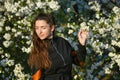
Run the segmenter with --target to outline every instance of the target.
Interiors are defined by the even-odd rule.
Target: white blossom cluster
[[[21,63],[20,65],[19,63],[15,65],[14,74],[17,78],[19,80],[29,80],[30,76],[29,74],[25,74],[21,71],[24,69],[21,65]],[[29,79],[26,79],[27,78]]]
[[[109,55],[114,63],[117,63],[119,67],[119,71],[120,69],[120,54],[115,54],[117,53],[110,52]]]
[[[91,24],[95,26],[91,29],[92,34],[91,32],[92,36],[90,36],[90,38],[88,42],[89,45],[93,45],[92,46],[96,54],[102,57],[105,54],[107,54],[103,51],[106,50],[109,52],[108,55],[111,59],[112,61],[106,64],[102,64],[98,62],[92,63],[90,67],[92,68],[88,68],[87,73],[86,79],[89,80],[98,80],[100,79],[97,76],[102,76],[103,76],[107,74],[111,74],[115,71],[111,70],[115,67],[112,66],[117,63],[117,65],[119,68],[120,71],[120,58],[119,53],[120,55],[119,49],[117,52],[114,46],[118,46],[116,47],[120,48],[120,40],[119,42],[120,36],[120,29],[119,24],[120,26],[119,18],[120,20],[120,14],[119,10],[120,8],[116,7],[114,7],[113,10],[114,13],[116,14],[112,20],[113,20],[112,26],[110,23],[111,23],[111,19],[108,19],[110,20],[104,18],[104,17],[99,18],[99,20],[98,21],[94,21],[90,20],[88,24],[91,28]],[[96,77],[93,75],[95,70],[99,70],[99,67],[100,66],[102,65],[103,68],[99,71],[98,72],[98,73]],[[89,50],[88,50],[90,54],[93,51]],[[98,38],[103,38],[103,40],[102,41]],[[108,43],[109,39],[112,42]],[[99,66],[97,66],[98,63],[99,65]],[[108,17],[111,18],[111,16]],[[88,47],[87,49],[89,49]]]
[[[59,3],[57,1],[51,0],[52,1],[48,1],[44,2],[40,1],[36,3],[38,9],[39,7],[41,9],[42,8],[46,8],[46,6],[49,6],[54,12],[54,10],[58,10],[60,7]]]

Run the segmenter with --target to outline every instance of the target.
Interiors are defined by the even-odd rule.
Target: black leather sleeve
[[[85,61],[86,53],[86,47],[81,45],[81,44],[78,45],[77,58],[80,63],[81,61],[84,62]]]
[[[81,62],[84,63],[85,62],[86,54],[86,47],[81,45],[80,43],[78,46],[78,50],[76,51],[73,50],[71,53],[72,59],[74,64],[81,66]]]

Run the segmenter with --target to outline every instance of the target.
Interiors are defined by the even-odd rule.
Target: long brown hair
[[[53,16],[49,15],[51,14],[39,13],[35,18],[33,24],[33,33],[32,37],[33,43],[33,47],[32,48],[29,56],[28,63],[29,64],[31,68],[35,68],[39,69],[40,68],[44,69],[50,67],[52,63],[51,63],[48,53],[48,47],[49,47],[47,43],[43,40],[40,40],[40,39],[37,35],[35,31],[35,27],[34,29],[35,25],[35,22],[38,20],[45,20],[50,26],[55,25],[55,22]]]

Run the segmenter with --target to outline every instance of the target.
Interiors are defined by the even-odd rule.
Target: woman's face
[[[35,23],[35,31],[38,36],[41,40],[43,40],[47,38],[48,39],[52,38],[53,34],[52,34],[54,30],[54,26],[50,26],[45,20],[37,20]]]

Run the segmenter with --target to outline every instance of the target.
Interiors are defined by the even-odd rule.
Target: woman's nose
[[[39,28],[39,33],[42,33],[42,29]]]
[[[40,34],[42,32],[39,26],[37,29],[36,27],[36,32]]]

